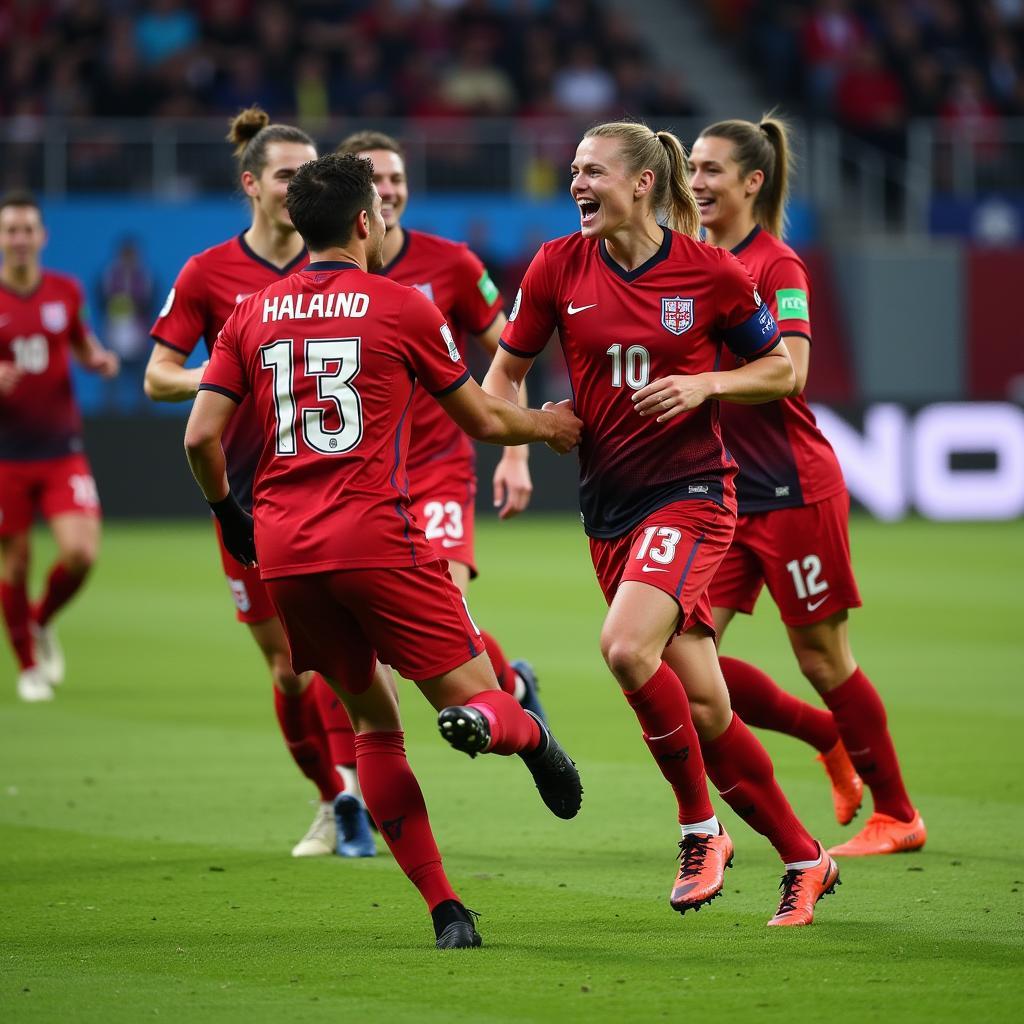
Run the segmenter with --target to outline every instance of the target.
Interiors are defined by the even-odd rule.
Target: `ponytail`
[[[277,142],[296,143],[316,148],[313,139],[304,131],[291,125],[271,124],[269,115],[258,106],[254,105],[240,112],[231,120],[227,140],[235,146],[234,154],[240,175],[248,171],[258,178],[267,164],[267,149],[270,144]]]
[[[670,228],[694,239],[698,239],[701,225],[699,207],[689,182],[687,154],[683,145],[673,133],[664,130],[656,132],[657,138],[664,148],[669,162],[667,222]]]

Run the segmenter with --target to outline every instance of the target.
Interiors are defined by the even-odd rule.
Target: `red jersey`
[[[225,322],[243,299],[288,276],[308,261],[305,250],[284,268],[279,268],[257,256],[240,235],[191,257],[182,268],[151,330],[154,340],[185,355],[191,354],[201,338],[205,338],[207,350],[212,353],[213,345]],[[244,508],[251,509],[253,479],[263,440],[263,431],[249,403],[245,402],[235,416],[223,438],[231,491]]]
[[[837,457],[818,426],[805,397],[800,395],[758,405],[722,404],[721,425],[723,439],[740,466],[736,482],[738,509],[740,515],[814,503],[844,492],[845,484]],[[810,286],[805,265],[790,247],[758,226],[732,251],[748,269],[773,312],[783,337],[794,335],[812,341],[809,312]]]
[[[604,243],[575,234],[544,244],[529,266],[500,344],[514,355],[530,358],[540,353],[555,327],[559,332],[572,386],[575,411],[585,424],[580,450],[580,497],[583,523],[590,537],[607,538],[625,533],[659,507],[684,499],[709,499],[732,507],[735,464],[722,444],[718,426],[718,403],[710,401],[663,424],[635,412],[632,394],[658,378],[674,374],[691,375],[718,369],[724,344],[742,358],[756,358],[777,346],[780,332],[746,270],[732,255],[666,229],[660,250],[636,270],[626,272],[608,254]]]
[[[403,246],[398,255],[379,272],[397,282],[417,288],[440,309],[447,321],[461,353],[465,357],[465,336],[481,334],[489,328],[503,308],[502,298],[481,261],[464,245],[427,233],[405,230]],[[414,474],[423,466],[453,459],[473,463],[475,453],[471,441],[445,413],[436,401],[424,389],[414,397],[408,464],[410,472]]]
[[[434,550],[407,510],[409,502],[406,469],[411,409],[418,379],[430,394],[441,396],[461,387],[471,376],[439,311],[422,294],[344,262],[319,262],[241,302],[218,336],[201,388],[217,390],[240,402],[250,396],[257,423],[265,424],[253,491],[256,543],[263,579],[362,567],[412,566],[436,560]]]
[[[0,361],[12,361],[24,371],[11,393],[0,397],[0,460],[22,461],[56,458],[83,451],[81,415],[74,397],[70,372],[69,349],[85,340],[88,328],[85,303],[81,286],[70,276],[44,270],[38,286],[26,295],[0,285]]]

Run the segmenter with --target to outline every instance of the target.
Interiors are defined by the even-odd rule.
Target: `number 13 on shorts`
[[[641,562],[648,558],[652,561],[664,565],[668,565],[674,560],[677,545],[682,537],[682,532],[674,528],[651,526],[644,529],[644,538],[635,557]],[[652,544],[656,538],[660,542],[656,545]]]

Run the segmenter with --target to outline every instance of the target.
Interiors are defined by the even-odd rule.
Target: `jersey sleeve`
[[[491,326],[503,307],[502,295],[480,259],[468,248],[462,246],[457,268],[458,279],[454,309],[457,327],[472,334],[481,334]]]
[[[717,326],[728,348],[739,358],[750,361],[766,354],[779,344],[781,336],[775,319],[746,268],[730,253],[720,249],[721,259],[716,287],[717,307]]]
[[[438,398],[459,389],[470,377],[470,372],[463,362],[452,332],[440,311],[432,302],[415,289],[411,289],[400,314],[399,329],[404,349],[404,356],[414,375],[428,392]]]
[[[542,247],[531,261],[518,292],[500,343],[502,347],[513,355],[525,358],[533,358],[542,352],[557,326],[557,308],[544,248]]]
[[[798,335],[811,341],[811,328],[809,308],[810,286],[806,269],[800,260],[794,257],[782,257],[767,268],[760,283],[765,293],[765,298],[775,318],[782,335]]]
[[[206,298],[202,272],[196,258],[192,256],[179,273],[150,332],[155,340],[185,355],[190,355],[206,331]]]
[[[238,403],[242,402],[249,389],[249,383],[239,346],[238,335],[239,318],[237,308],[225,324],[217,338],[208,364],[204,372],[199,390],[210,390],[222,394]]]

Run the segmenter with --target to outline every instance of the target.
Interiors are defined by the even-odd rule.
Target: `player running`
[[[440,949],[481,945],[471,919],[445,875],[419,787],[406,759],[396,691],[386,663],[414,681],[439,713],[439,728],[452,747],[470,753],[520,754],[530,770],[545,803],[559,818],[575,817],[582,799],[579,775],[542,721],[500,688],[461,593],[410,512],[405,470],[411,411],[417,380],[463,429],[478,439],[504,445],[543,440],[562,453],[576,445],[581,425],[565,403],[537,412],[485,395],[466,370],[451,332],[437,308],[419,292],[366,271],[381,267],[385,226],[370,160],[332,154],[300,167],[286,190],[290,217],[308,246],[311,262],[301,272],[242,301],[218,337],[187,427],[186,446],[195,476],[221,524],[227,548],[243,562],[259,561],[259,571],[285,628],[296,670],[320,670],[341,696],[356,728],[357,771],[370,812],[398,862],[428,904]],[[240,508],[228,486],[220,437],[247,396],[265,430],[254,483],[255,544],[252,519]]]
[[[691,152],[692,184],[709,242],[735,254],[756,278],[786,340],[796,372],[795,387],[779,401],[755,406],[728,405],[722,408],[722,437],[741,467],[736,482],[739,516],[734,540],[709,589],[719,638],[737,611],[750,614],[765,583],[779,609],[801,671],[823,698],[827,711],[795,699],[753,664],[731,657],[720,658],[734,707],[749,724],[790,734],[816,747],[830,777],[837,820],[846,825],[861,806],[862,778],[871,789],[875,810],[859,835],[830,850],[833,855],[857,856],[920,849],[926,841],[925,824],[906,792],[881,697],[853,657],[848,636],[848,609],[862,605],[851,564],[848,531],[849,500],[838,461],[802,394],[808,376],[811,342],[808,276],[803,262],[780,238],[784,224],[790,162],[786,124],[769,115],[758,124],[739,120],[722,121],[704,129]]]
[[[601,652],[640,722],[648,748],[679,801],[681,866],[669,900],[675,910],[695,909],[719,895],[734,845],[719,824],[708,796],[704,768],[725,800],[753,827],[768,837],[786,864],[782,900],[769,925],[810,925],[816,901],[838,883],[837,865],[801,825],[777,783],[769,756],[731,708],[717,659],[707,585],[728,548],[735,522],[734,464],[719,438],[717,399],[743,403],[773,400],[791,391],[794,373],[774,321],[743,266],[728,254],[696,241],[700,214],[686,181],[685,152],[674,135],[634,123],[609,123],[589,129],[575,153],[570,190],[581,217],[581,232],[544,244],[527,271],[484,390],[510,399],[557,327],[570,375],[576,411],[585,424],[580,452],[582,516],[597,576],[610,608],[602,630]],[[717,370],[723,343],[746,363],[726,373]],[[666,213],[671,231],[659,225],[658,214]]]
[[[401,221],[409,196],[404,152],[397,140],[379,131],[361,131],[342,140],[336,151],[366,157],[374,164],[374,181],[382,200],[382,212],[387,230],[384,245],[384,265],[379,272],[400,283],[418,288],[441,309],[464,356],[466,335],[473,335],[490,358],[495,354],[506,323],[501,296],[480,259],[464,245],[431,234],[402,228]],[[471,442],[425,389],[414,396],[408,462],[410,500],[413,514],[449,566],[449,572],[463,594],[467,594],[471,578],[477,577],[474,549],[474,522],[476,485],[475,454]],[[513,516],[527,508],[532,490],[527,446],[507,447],[493,475],[494,503],[502,520]],[[495,637],[481,630],[499,684],[534,712],[544,718],[532,665],[522,660],[509,662]],[[521,405],[527,405],[525,393],[520,395]]]
[[[317,156],[313,140],[297,127],[271,124],[265,112],[253,106],[233,119],[228,139],[234,144],[241,186],[251,206],[252,221],[245,233],[195,255],[183,266],[151,331],[155,344],[145,374],[146,393],[152,400],[174,402],[194,399],[203,371],[183,365],[203,337],[209,350],[227,318],[245,297],[290,275],[308,261],[304,244],[292,225],[285,204],[286,187],[299,166]],[[358,793],[352,725],[332,690],[319,677],[297,675],[292,669],[285,635],[257,571],[239,565],[228,553],[218,530],[222,565],[236,605],[238,620],[246,624],[267,662],[273,685],[275,712],[289,752],[301,771],[318,789],[320,801],[314,822],[292,851],[293,856],[372,856],[376,850]],[[245,403],[224,435],[232,492],[245,509],[251,508],[253,479],[263,434],[250,403]]]
[[[109,379],[119,373],[118,355],[103,348],[88,326],[83,290],[76,279],[41,268],[40,256],[47,238],[39,205],[30,193],[14,192],[0,200],[0,404],[0,600],[7,629],[20,669],[16,692],[24,702],[50,701],[65,672],[64,658],[50,622],[79,590],[97,557],[100,538],[100,507],[94,479],[83,448],[81,416],[73,394],[68,355],[69,349],[85,368]],[[59,550],[40,602],[30,605],[27,588],[31,526],[37,512],[47,519]]]

